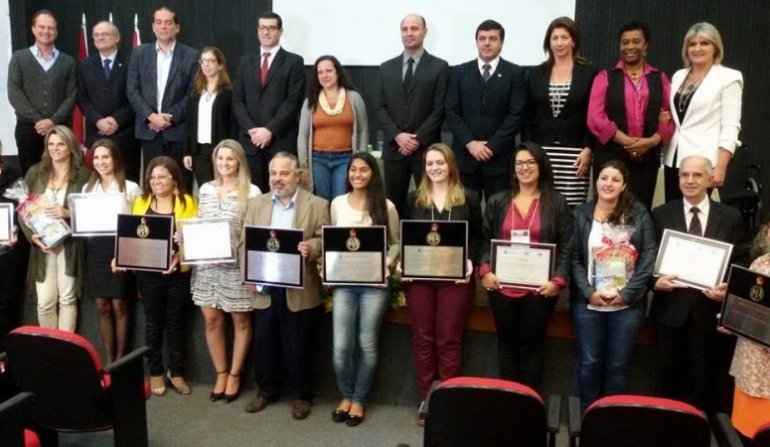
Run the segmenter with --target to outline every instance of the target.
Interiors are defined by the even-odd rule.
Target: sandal
[[[158,396],[163,396],[166,392],[166,387],[165,383],[164,376],[160,375],[161,376],[150,376],[150,385],[152,394]]]
[[[212,390],[210,394],[210,401],[215,402],[221,400],[225,395],[225,390],[218,392]],[[227,369],[226,371],[217,372],[217,379],[218,379],[220,375],[227,374],[229,374],[228,373]],[[215,390],[216,388],[216,383],[215,385]]]
[[[191,389],[182,376],[171,376],[169,371],[167,375],[168,381],[172,388],[178,393],[182,395],[188,395],[191,393]]]

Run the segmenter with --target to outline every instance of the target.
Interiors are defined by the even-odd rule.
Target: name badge
[[[511,230],[510,235],[510,241],[517,243],[531,243],[530,234],[530,230]]]

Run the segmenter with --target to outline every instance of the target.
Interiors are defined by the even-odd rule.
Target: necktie
[[[482,66],[483,70],[482,75],[482,79],[483,79],[485,83],[491,76],[491,75],[490,71],[491,67],[489,64],[485,64]]]
[[[413,78],[414,60],[412,57],[409,57],[407,61],[407,67],[403,82],[403,87],[405,92],[408,91]]]
[[[268,67],[269,69],[268,61],[271,54],[270,52],[266,52],[264,53],[263,54],[263,59],[260,70],[260,79],[262,84],[264,84],[268,73]]]
[[[109,79],[111,71],[110,64],[111,64],[111,60],[109,59],[105,59],[103,62],[103,68],[106,80],[107,79]]]
[[[688,233],[692,235],[702,236],[703,234],[701,223],[698,215],[700,211],[697,207],[694,207],[690,210],[693,215],[689,228]]]

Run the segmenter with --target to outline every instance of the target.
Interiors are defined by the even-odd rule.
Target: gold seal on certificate
[[[147,238],[150,234],[150,229],[148,225],[147,224],[146,218],[142,217],[140,225],[137,226],[136,230],[136,234],[141,238]]]
[[[277,232],[275,231],[270,231],[270,237],[267,241],[266,244],[266,248],[271,252],[277,252],[280,248],[280,243],[278,239],[277,238]]]
[[[752,301],[759,303],[764,299],[764,290],[763,286],[764,282],[764,277],[758,276],[756,280],[756,284],[751,287],[749,295]]]
[[[436,246],[440,244],[441,240],[441,236],[438,232],[439,226],[435,221],[431,226],[431,230],[426,236],[426,242],[431,246]]]
[[[358,251],[361,246],[361,242],[359,238],[357,238],[357,232],[355,228],[351,228],[349,232],[349,237],[346,241],[346,248],[350,251]]]

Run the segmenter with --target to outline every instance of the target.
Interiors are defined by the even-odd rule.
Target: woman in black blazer
[[[587,127],[587,111],[591,88],[597,70],[580,55],[580,32],[575,22],[567,17],[561,17],[552,21],[547,30],[542,47],[548,53],[548,60],[530,70],[528,81],[528,117],[525,129],[525,141],[532,141],[545,147],[554,170],[554,182],[556,189],[566,197],[569,205],[574,207],[586,201],[591,163],[591,151],[595,138]]]
[[[569,263],[574,231],[570,210],[564,197],[554,189],[552,169],[546,153],[538,144],[527,142],[519,145],[513,155],[515,168],[512,189],[493,195],[486,203],[482,229],[484,241],[480,257],[478,275],[488,292],[490,304],[496,325],[499,375],[502,379],[516,381],[537,389],[541,381],[543,369],[543,350],[546,327],[557,301],[560,289],[566,287],[569,274]],[[554,272],[545,283],[534,285],[530,288],[508,287],[503,288],[496,272],[492,271],[490,260],[490,242],[493,238],[525,243],[555,243]]]
[[[201,51],[200,64],[195,79],[195,84],[189,100],[187,127],[187,142],[183,162],[186,169],[194,172],[198,187],[214,179],[212,153],[215,146],[224,139],[235,138],[234,121],[232,114],[232,85],[226,67],[226,62],[223,54],[217,47],[206,47]]]

